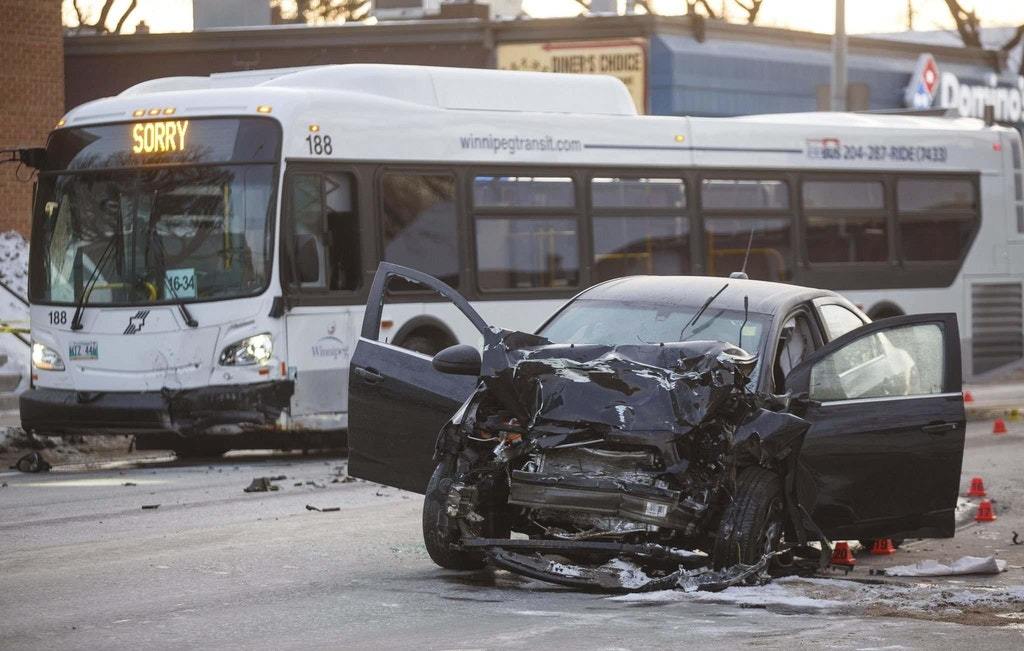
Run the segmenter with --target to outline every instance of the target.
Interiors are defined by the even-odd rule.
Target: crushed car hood
[[[484,351],[485,367],[483,379],[486,389],[509,409],[524,427],[535,434],[569,437],[579,434],[613,435],[618,432],[661,434],[673,432],[679,434],[692,430],[729,400],[737,386],[745,385],[755,358],[735,346],[718,341],[695,341],[667,344],[607,345],[552,344],[538,337],[532,342],[524,333],[511,333]]]

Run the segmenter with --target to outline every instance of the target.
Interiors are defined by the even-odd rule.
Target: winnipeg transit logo
[[[313,344],[311,351],[314,358],[326,358],[336,362],[340,358],[344,358],[348,356],[348,348],[345,343],[337,338],[327,335]]]
[[[905,92],[904,100],[907,107],[918,109],[928,109],[935,105],[941,108],[954,109],[963,117],[984,118],[985,106],[992,106],[996,121],[1019,123],[1024,115],[1024,76],[1017,77],[1015,86],[999,86],[997,74],[989,73],[986,85],[968,83],[959,79],[956,74],[949,72],[940,72],[933,56],[926,53],[920,55],[913,74]]]
[[[134,335],[140,332],[143,328],[145,324],[145,321],[150,311],[148,310],[139,310],[134,316],[130,317],[129,322],[123,334],[126,335]]]

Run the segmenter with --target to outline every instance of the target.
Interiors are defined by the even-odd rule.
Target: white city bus
[[[153,80],[70,111],[49,138],[34,211],[30,282],[34,388],[21,399],[25,427],[44,432],[147,434],[138,443],[212,452],[235,444],[230,436],[302,438],[297,432],[334,432],[347,427],[347,373],[374,270],[381,259],[426,271],[459,289],[489,322],[524,330],[536,328],[561,302],[593,283],[628,274],[728,274],[744,265],[750,277],[838,289],[874,317],[921,311],[952,311],[960,318],[968,375],[987,373],[1021,358],[1024,233],[1020,138],[1015,131],[974,120],[832,113],[706,118],[637,116],[626,88],[610,77],[373,65],[344,65]],[[381,326],[389,341],[427,354],[477,335],[451,306],[409,286],[393,287]]]

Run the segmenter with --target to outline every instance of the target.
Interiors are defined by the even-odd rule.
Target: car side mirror
[[[320,267],[319,252],[317,246],[315,236],[306,234],[297,235],[297,245],[296,249],[297,261],[297,267],[300,283],[306,283],[319,281]]]
[[[457,344],[444,349],[437,353],[432,360],[432,365],[434,369],[442,373],[457,375],[479,376],[481,370],[482,360],[480,353],[474,346],[463,344]]]

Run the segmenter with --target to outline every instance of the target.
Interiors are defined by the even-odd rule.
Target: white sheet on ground
[[[996,559],[992,556],[982,557],[965,556],[947,565],[930,559],[911,565],[896,566],[885,569],[885,575],[890,576],[938,576],[980,574],[996,574],[1006,571],[1006,560]]]

